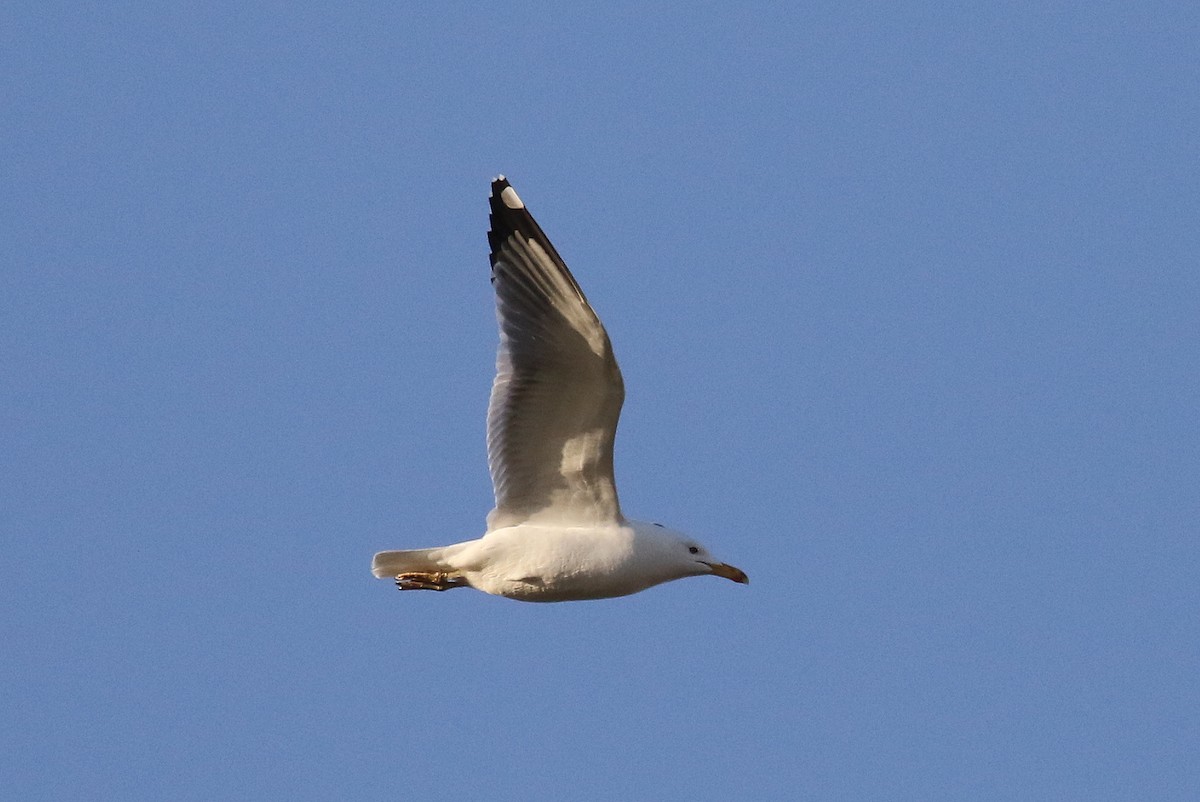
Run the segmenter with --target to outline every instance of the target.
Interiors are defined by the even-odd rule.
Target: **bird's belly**
[[[490,588],[478,588],[493,594],[520,601],[533,602],[553,602],[601,599],[629,595],[645,588],[641,586],[631,586],[627,583],[600,582],[571,580],[547,583],[534,578],[523,578],[516,580],[508,580],[495,584]]]
[[[488,593],[516,600],[534,602],[555,602],[611,598],[635,593],[653,584],[606,565],[602,568],[597,566],[579,567],[557,564],[543,570],[512,573],[505,575],[492,574],[470,577],[470,584]]]
[[[473,587],[488,593],[522,601],[553,602],[609,598],[638,592],[655,583],[630,570],[631,551],[628,531],[620,527],[594,528],[562,528],[525,525],[489,533],[480,542],[480,548],[467,572],[467,579]]]

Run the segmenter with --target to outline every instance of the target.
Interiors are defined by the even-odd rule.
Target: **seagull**
[[[491,184],[489,245],[500,337],[496,372],[487,413],[487,449],[496,502],[483,537],[443,547],[375,553],[371,570],[376,578],[393,578],[398,589],[443,591],[463,587],[526,602],[560,602],[626,596],[662,583],[691,576],[713,575],[747,585],[746,573],[719,560],[693,538],[655,523],[625,519],[620,509],[613,471],[613,448],[625,387],[607,332],[567,266],[506,178],[500,175]]]

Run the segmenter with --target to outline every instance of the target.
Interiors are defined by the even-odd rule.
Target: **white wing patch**
[[[501,199],[509,209],[523,209],[524,205],[518,195],[513,188],[510,186],[503,189],[501,193]]]
[[[580,477],[595,469],[604,439],[604,432],[594,429],[579,434],[566,440],[563,445],[560,467],[560,474],[565,477]]]

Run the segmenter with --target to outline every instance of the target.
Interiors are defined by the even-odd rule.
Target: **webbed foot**
[[[410,590],[426,590],[443,591],[458,587],[463,587],[467,586],[465,579],[443,572],[415,572],[398,574],[395,578],[396,589],[403,591]]]

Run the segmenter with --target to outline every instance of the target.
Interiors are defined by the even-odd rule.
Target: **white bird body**
[[[531,602],[552,602],[607,598],[632,594],[661,583],[689,576],[715,573],[712,558],[683,535],[648,522],[628,521],[597,526],[566,526],[540,523],[523,523],[490,531],[481,538],[435,549],[383,552],[377,555],[372,569],[377,577],[392,577],[408,572],[441,572],[460,576],[467,585],[490,594]],[[699,550],[693,555],[688,548]]]
[[[700,544],[659,524],[626,520],[621,513],[613,473],[613,447],[625,386],[606,331],[564,262],[503,175],[492,183],[489,243],[501,341],[488,415],[488,457],[496,498],[483,538],[438,548],[376,553],[371,571],[379,578],[394,577],[400,590],[444,590],[463,586],[522,601],[571,601],[628,595],[661,583],[693,575],[712,574],[743,583],[748,581],[743,571],[713,559]]]

